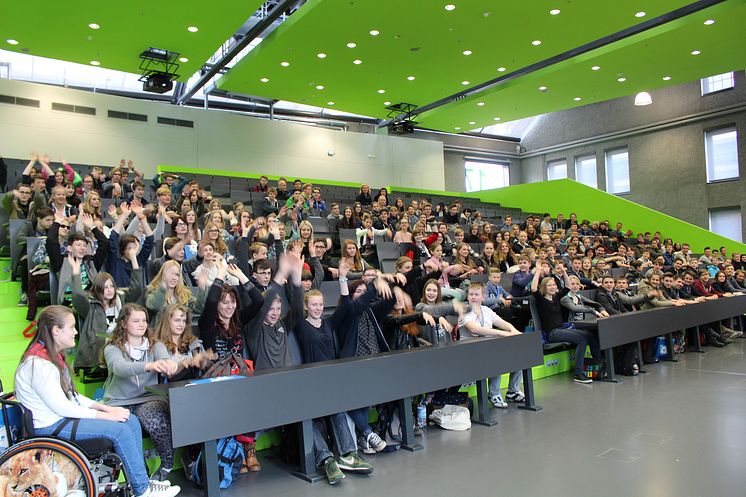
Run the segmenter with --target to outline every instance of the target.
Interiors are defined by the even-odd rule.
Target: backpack
[[[636,376],[640,370],[640,362],[641,358],[638,357],[637,348],[635,344],[628,344],[617,347],[614,351],[614,357],[615,373],[628,376]]]
[[[383,451],[384,453],[397,451],[400,447],[402,442],[402,437],[398,403],[399,402],[395,401],[377,406],[378,420],[372,425],[373,431],[377,433],[387,444]]]
[[[217,444],[219,484],[220,489],[228,488],[239,475],[245,457],[245,453],[242,444],[238,443],[234,437],[227,437],[218,440]],[[192,472],[189,478],[194,482],[197,487],[201,488],[204,486],[202,453],[200,452],[192,466]]]

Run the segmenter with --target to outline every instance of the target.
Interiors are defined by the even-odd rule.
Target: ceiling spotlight
[[[291,64],[290,63],[286,61],[283,61],[279,64],[283,67],[287,67]]]
[[[407,80],[412,81],[416,79],[415,76],[409,76],[408,75]]]
[[[590,68],[594,71],[596,71],[600,70],[600,66],[595,65],[597,66],[592,66],[592,68]]]
[[[7,39],[6,42],[11,45],[17,45],[20,43],[17,40],[13,39]]]
[[[323,90],[325,87],[322,85],[316,85],[315,89],[316,88],[318,90]]]
[[[460,83],[465,86],[470,84],[470,82],[465,80]]]
[[[549,13],[554,16],[560,14],[560,9],[551,9]]]
[[[96,60],[92,60],[91,62],[90,60],[90,64],[94,66],[100,66],[100,62]]]
[[[452,11],[457,7],[453,4],[448,4],[443,8],[448,11]]]
[[[691,53],[691,55],[700,55],[701,53],[701,51],[699,50],[693,50]]]
[[[321,59],[326,58],[327,55],[325,53],[321,52],[317,54],[317,57]]]
[[[496,70],[499,72],[503,72],[506,71],[506,68],[504,67],[500,67]]]
[[[547,87],[545,86],[541,86],[537,89],[542,92],[546,92],[547,91]]]
[[[470,50],[464,50],[462,54],[467,56],[472,54],[472,51]]]
[[[647,92],[639,92],[635,97],[634,105],[637,106],[644,106],[652,104],[652,99],[649,93]]]
[[[474,125],[477,123],[474,121],[470,121],[469,123],[470,125]]]
[[[374,29],[369,32],[371,36],[377,36],[381,33],[379,31]]]
[[[711,25],[715,23],[715,20],[713,19],[707,19],[709,20],[705,20],[703,24],[706,25]]]
[[[199,28],[195,26],[190,26],[186,29],[190,32],[194,33],[198,32]]]
[[[638,11],[640,12],[635,13],[635,17],[640,18],[644,17],[646,16],[646,12],[642,11]]]
[[[353,62],[353,64],[358,65],[362,63],[363,62],[359,59],[355,59]]]
[[[618,80],[616,81],[620,82],[624,82],[626,81],[626,77],[620,77],[616,79]]]
[[[493,120],[498,121],[502,118],[499,117],[494,117]]]
[[[100,25],[96,23],[91,23],[87,26],[90,28],[96,30],[100,28]]]
[[[330,101],[328,102],[327,103],[328,106],[332,106],[336,103],[334,101]]]
[[[665,76],[662,78],[664,81],[668,81],[672,79],[670,76]]]
[[[477,106],[483,106],[486,104],[483,102],[479,102],[478,101]]]
[[[269,79],[265,77],[264,77],[259,80],[263,83],[265,83],[269,82]]]
[[[541,40],[535,40],[531,42],[533,46],[538,46],[542,44]]]
[[[357,46],[356,43],[352,42],[348,42],[346,46],[349,48],[355,48]]]
[[[577,102],[577,101],[581,101],[583,99],[580,97],[574,97],[573,100]]]
[[[383,89],[379,89],[377,92],[377,93],[382,94],[386,93],[385,92],[385,90]]]
[[[457,130],[461,130],[461,127],[456,127],[453,129]]]
[[[186,57],[181,57],[180,56],[179,61],[183,63],[186,63],[190,60]]]
[[[383,104],[384,106],[388,106],[392,104],[391,103],[390,101],[384,101]]]

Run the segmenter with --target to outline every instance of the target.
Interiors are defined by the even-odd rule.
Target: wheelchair
[[[0,495],[22,497],[131,497],[133,493],[127,480],[122,459],[115,453],[111,440],[100,438],[73,441],[53,436],[36,436],[34,432],[32,413],[13,399],[13,392],[0,396],[5,440],[6,444],[0,445]],[[72,430],[74,440],[75,427]]]

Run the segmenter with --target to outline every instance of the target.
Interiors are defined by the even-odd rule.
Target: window
[[[740,207],[728,207],[728,208],[709,209],[709,219],[710,231],[739,242],[742,242],[742,228],[741,211]]]
[[[701,79],[701,96],[705,95],[734,87],[734,72],[729,72]]]
[[[547,163],[547,180],[554,180],[567,178],[567,162],[564,158],[560,160],[551,161]]]
[[[628,150],[625,148],[606,152],[606,160],[605,162],[606,172],[607,192],[613,194],[630,193],[629,165],[628,160]]]
[[[597,188],[596,155],[589,155],[587,156],[577,157],[575,160],[575,176],[577,181],[591,187]]]
[[[711,131],[705,132],[705,147],[707,178],[708,182],[730,179],[739,177],[738,151],[737,148],[737,133],[735,127],[730,127]]]
[[[470,192],[508,187],[510,183],[509,172],[509,165],[504,163],[487,162],[481,161],[465,160],[465,181],[466,191]]]

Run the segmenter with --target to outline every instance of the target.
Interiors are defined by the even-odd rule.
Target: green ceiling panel
[[[4,49],[45,57],[87,64],[95,60],[103,67],[133,73],[139,73],[140,53],[150,47],[164,49],[179,53],[190,60],[186,63],[180,63],[180,80],[185,81],[203,65],[217,50],[263,3],[259,0],[225,0],[214,6],[193,0],[182,0],[178,2],[146,1],[61,1],[44,0],[40,1],[4,1],[0,17],[0,46]],[[186,29],[191,25],[199,30],[193,34]],[[90,29],[89,23],[97,23],[100,29]],[[18,40],[18,45],[8,44],[7,39]]]
[[[575,0],[497,1],[431,0],[378,0],[374,1],[310,0],[219,80],[218,87],[229,91],[326,107],[333,101],[335,109],[386,118],[385,102],[408,102],[420,106],[606,36],[681,7],[690,2],[679,0],[633,0],[617,1]],[[442,123],[439,128],[452,130],[451,123]],[[559,15],[550,15],[551,9],[560,9]],[[449,3],[456,6],[452,11],[444,8]],[[533,46],[533,40],[541,40],[541,45]],[[372,36],[370,30],[377,30],[380,34]],[[363,62],[358,65],[352,62],[357,59]]]

